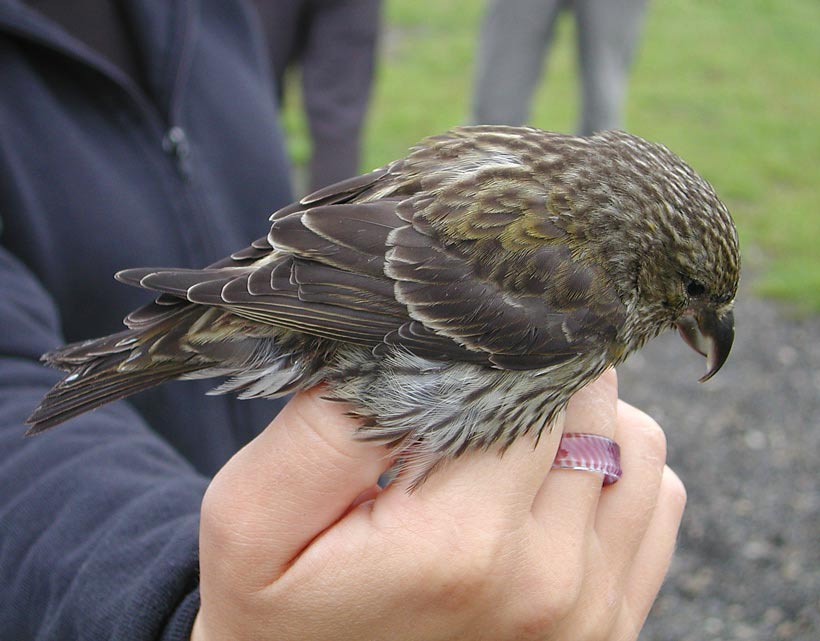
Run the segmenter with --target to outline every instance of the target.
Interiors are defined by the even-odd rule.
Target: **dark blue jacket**
[[[204,396],[209,382],[172,383],[125,402],[110,405],[36,437],[24,438],[23,420],[60,375],[39,365],[39,355],[61,343],[118,331],[123,314],[150,298],[145,293],[114,282],[111,274],[122,267],[146,265],[202,266],[244,246],[266,231],[266,216],[288,200],[287,170],[263,45],[244,4],[231,0],[126,0],[126,6],[146,72],[147,91],[58,27],[13,0],[0,0],[0,421],[0,638],[11,640],[187,639],[197,606],[197,540],[199,504],[209,477],[241,446],[266,425],[278,409],[276,403]]]

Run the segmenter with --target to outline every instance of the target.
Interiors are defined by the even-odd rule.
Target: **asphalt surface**
[[[737,339],[727,365],[705,385],[696,382],[706,363],[671,332],[655,340],[619,369],[621,397],[650,413],[663,427],[668,437],[668,461],[687,486],[688,500],[673,566],[641,636],[641,641],[820,641],[820,397],[820,317],[796,319],[773,304],[747,296],[740,299],[736,308]]]

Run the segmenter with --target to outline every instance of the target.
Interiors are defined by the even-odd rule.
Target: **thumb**
[[[313,539],[343,516],[358,496],[375,485],[380,475],[390,464],[385,447],[355,440],[354,434],[359,422],[345,415],[346,405],[321,398],[322,388],[296,394],[262,433],[231,458],[213,479],[203,500],[200,533],[200,562],[203,575],[212,572],[242,583],[250,591],[261,589],[275,581]]]

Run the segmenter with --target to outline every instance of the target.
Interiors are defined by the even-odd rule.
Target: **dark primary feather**
[[[669,151],[618,131],[584,139],[526,128],[465,127],[422,141],[406,158],[319,191],[273,214],[268,235],[205,269],[141,268],[119,272],[118,280],[160,293],[158,299],[126,317],[126,333],[65,347],[45,356],[46,362],[69,371],[69,376],[49,393],[30,419],[33,432],[171,377],[229,376],[220,391],[235,391],[247,396],[273,396],[326,380],[336,397],[353,402],[365,422],[365,436],[395,442],[410,463],[416,453],[423,474],[442,456],[528,431],[534,421],[542,426],[561,409],[572,392],[673,322],[668,307],[678,289],[679,265],[666,266],[670,255],[688,256],[693,264],[709,264],[722,280],[699,278],[732,299],[736,285],[736,237],[729,217],[709,186]],[[642,282],[652,260],[665,270]]]

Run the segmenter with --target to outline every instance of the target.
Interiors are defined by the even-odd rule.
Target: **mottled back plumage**
[[[47,362],[70,372],[29,418],[34,432],[170,378],[228,377],[216,392],[234,392],[243,397],[274,397],[326,381],[330,396],[352,403],[363,424],[361,437],[390,443],[408,471],[419,481],[442,460],[473,448],[508,443],[526,432],[541,433],[576,391],[663,330],[677,323],[688,343],[710,357],[709,376],[725,361],[731,341],[731,310],[740,270],[737,237],[730,215],[709,185],[668,149],[617,130],[582,139],[525,127],[462,127],[420,142],[405,159],[316,192],[272,215],[269,235],[206,269],[130,269],[116,275],[121,281],[161,293],[156,301],[126,317],[126,332],[65,347],[44,356]]]

